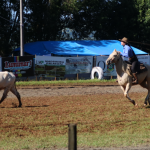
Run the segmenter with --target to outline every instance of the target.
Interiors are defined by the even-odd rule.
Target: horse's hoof
[[[22,104],[18,106],[18,107],[22,107]]]
[[[144,104],[144,107],[148,106],[146,105],[148,104]]]
[[[135,107],[138,107],[138,104],[136,102]]]
[[[134,104],[132,105],[135,105],[135,101],[134,100],[130,101]]]

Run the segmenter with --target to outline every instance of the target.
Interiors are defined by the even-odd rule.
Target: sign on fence
[[[148,55],[138,55],[137,57],[139,61],[145,64],[150,64],[150,56]]]
[[[35,61],[35,73],[37,76],[50,77],[64,77],[65,73],[65,68],[66,58],[64,57],[57,57],[41,56],[36,56]]]
[[[116,73],[115,64],[106,65],[106,61],[108,57],[109,56],[97,56],[96,61],[96,66],[101,67],[103,70],[104,76],[116,76],[117,74]]]
[[[21,56],[7,57],[3,57],[2,60],[2,71],[6,71],[13,72],[13,75],[14,73],[16,77],[23,77],[34,76],[34,60],[35,56],[31,55],[33,56]]]
[[[148,55],[137,55],[138,61],[144,64],[150,64],[150,56]],[[129,61],[129,59],[125,57],[123,57],[123,60]]]
[[[8,71],[13,72],[16,76],[17,77],[25,77],[37,75],[37,76],[48,77],[58,77],[63,78],[66,74],[70,74],[68,75],[74,74],[91,73],[91,72],[93,65],[93,56],[81,57],[60,57],[40,56],[30,56],[16,56],[14,57],[0,57],[0,71]],[[108,65],[105,63],[108,56],[97,56],[96,59],[96,65],[97,67],[101,67],[103,70],[104,76],[116,76],[116,69],[114,64]],[[139,61],[145,64],[150,64],[150,56],[148,55],[137,55]],[[128,60],[128,58],[123,57],[124,60]]]
[[[91,73],[92,68],[93,64],[93,57],[91,56],[87,57],[67,57],[66,60],[65,73],[68,74],[76,74],[87,73]]]

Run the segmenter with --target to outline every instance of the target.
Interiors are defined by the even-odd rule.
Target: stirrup
[[[138,84],[138,80],[136,80],[131,83]]]

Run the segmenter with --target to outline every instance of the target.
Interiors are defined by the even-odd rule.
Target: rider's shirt
[[[130,58],[134,56],[134,55],[133,51],[131,47],[127,45],[126,45],[124,46],[123,47],[123,53],[121,53],[122,56]]]

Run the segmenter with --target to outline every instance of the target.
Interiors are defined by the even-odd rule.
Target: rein
[[[121,54],[120,56],[117,61],[119,61],[120,57],[121,59]]]

